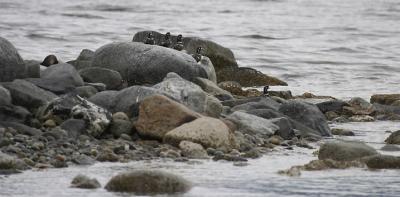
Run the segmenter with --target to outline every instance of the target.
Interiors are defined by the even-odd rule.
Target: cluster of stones
[[[139,32],[134,37],[132,42],[121,42],[104,45],[95,51],[83,50],[77,59],[65,63],[59,62],[55,56],[47,56],[43,62],[31,60],[22,60],[14,46],[5,39],[0,39],[0,174],[9,174],[32,168],[66,167],[73,164],[80,165],[89,165],[97,161],[119,162],[159,158],[166,158],[182,161],[195,158],[244,162],[249,158],[257,158],[277,147],[291,150],[295,146],[306,148],[313,148],[307,143],[332,134],[327,121],[354,120],[371,116],[375,119],[399,116],[400,112],[395,105],[371,104],[358,98],[346,102],[333,99],[315,104],[308,94],[301,97],[293,97],[290,92],[277,92],[269,91],[267,96],[256,90],[243,90],[242,86],[286,85],[282,81],[248,68],[239,68],[231,51],[213,42],[198,38],[183,37],[182,50],[175,50],[162,45],[163,36],[156,32],[151,32],[153,42],[146,44],[142,43],[150,32]],[[180,179],[175,177],[156,178],[165,174],[159,173],[153,176],[143,172],[133,172],[113,178],[105,188],[111,191],[132,191],[140,194],[149,192],[140,184],[150,184],[154,181],[165,181],[165,183]],[[96,181],[79,176],[73,183],[74,187],[100,187]],[[129,180],[144,176],[154,177],[147,183],[139,182],[135,185],[118,185],[120,178]],[[159,190],[163,193],[187,191],[189,187],[185,181],[179,181],[174,189]],[[198,63],[191,55],[199,46],[205,49],[205,54]]]

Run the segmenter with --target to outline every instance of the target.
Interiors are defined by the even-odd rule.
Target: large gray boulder
[[[235,111],[240,111],[238,110],[245,111],[249,111],[259,109],[271,109],[277,111],[279,110],[280,104],[274,100],[268,97],[265,97],[255,102],[250,102],[238,105],[237,105],[230,110]]]
[[[169,173],[161,171],[138,170],[136,171],[121,173],[115,176],[109,181],[105,187],[106,190],[114,192],[129,192],[133,193],[137,195],[147,195],[168,194],[183,193],[189,191],[191,188],[191,183],[179,176]]]
[[[388,144],[399,144],[400,146],[400,130],[399,130],[397,131],[396,131],[390,134],[390,136],[384,141]]]
[[[132,42],[128,43],[114,43],[108,44],[96,50],[92,63],[92,67],[99,67],[111,69],[119,72],[123,78],[127,81],[129,85],[134,85],[155,84],[162,81],[165,76],[170,72],[178,73],[179,75],[188,80],[192,80],[196,77],[201,77],[208,78],[206,70],[189,55],[175,50],[153,45],[148,45],[137,42]]]
[[[279,130],[278,126],[272,123],[272,121],[253,115],[244,112],[238,111],[236,111],[227,117],[227,119],[235,123],[238,127],[239,131],[252,135],[258,135],[264,137],[272,136],[275,132]]]
[[[53,100],[58,97],[56,95],[48,91],[46,91],[42,89],[27,81],[19,79],[17,79],[12,82],[8,82],[3,84],[5,88],[6,88],[10,91],[12,98],[14,104],[17,105],[23,106],[29,109],[35,109],[39,107],[47,104]]]
[[[46,69],[41,73],[41,78],[27,78],[27,80],[39,87],[57,94],[62,94],[67,93],[73,90],[77,87],[84,85],[84,81],[76,70],[72,65],[65,63],[58,64],[52,65]]]
[[[190,54],[195,54],[198,47],[203,47],[203,55],[209,58],[214,66],[218,82],[227,81],[238,81],[241,85],[250,87],[251,86],[276,85],[287,85],[286,83],[274,77],[271,77],[253,69],[249,68],[239,68],[233,53],[230,49],[224,47],[212,41],[196,37],[188,37],[184,36],[183,39],[184,47],[184,51]],[[133,42],[143,42],[146,37],[147,37],[148,33],[152,32],[155,38],[155,42],[158,46],[163,40],[164,36],[158,32],[152,31],[143,31],[135,34],[133,38]],[[171,35],[172,44],[174,45],[176,42],[176,35]]]
[[[17,78],[22,78],[25,73],[25,65],[23,60],[16,49],[9,41],[4,38],[0,37],[0,82],[9,81],[11,81]]]
[[[373,148],[369,146],[364,143],[360,142],[339,141],[335,141],[333,142],[328,142],[324,144],[321,146],[319,151],[318,158],[322,160],[325,159],[330,159],[338,161],[350,161],[360,159],[363,157],[370,156],[378,154],[378,152]]]
[[[365,161],[366,164],[369,168],[374,169],[399,169],[400,167],[400,157],[396,156],[386,155],[376,154],[378,155],[371,156],[366,158]]]
[[[94,83],[102,83],[106,85],[108,91],[109,90],[117,90],[121,88],[122,82],[122,78],[119,72],[110,69],[94,67],[90,67],[90,68],[83,69],[79,71],[80,76],[82,77],[85,82]]]
[[[5,88],[4,87],[0,85],[0,106],[9,105],[11,105],[12,100],[10,92]]]
[[[29,121],[32,116],[32,114],[26,109],[24,107],[11,105],[2,105],[4,106],[0,106],[0,121],[11,122],[25,123]]]
[[[286,103],[285,103],[280,106],[279,111],[280,112],[289,117],[311,128],[316,130],[323,136],[331,136],[330,128],[329,127],[327,123],[327,121],[324,115],[319,109],[316,105],[304,102],[296,101],[290,101]]]

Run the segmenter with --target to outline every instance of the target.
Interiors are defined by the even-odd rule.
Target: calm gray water
[[[130,41],[135,32],[149,29],[164,32],[181,33],[188,36],[198,36],[215,41],[233,50],[240,65],[256,68],[264,72],[281,78],[289,83],[289,88],[295,93],[311,92],[322,95],[330,95],[342,98],[358,96],[368,99],[373,93],[400,93],[400,22],[400,1],[396,0],[209,0],[198,1],[192,0],[148,0],[144,1],[122,0],[109,1],[105,0],[29,0],[0,0],[0,36],[7,38],[18,48],[24,59],[34,59],[41,60],[48,54],[54,54],[64,61],[74,59],[82,49],[86,48],[94,50],[107,43],[117,41]],[[236,167],[229,163],[203,161],[203,164],[194,165],[155,161],[150,163],[142,162],[123,164],[97,164],[91,167],[75,167],[59,170],[49,170],[37,172],[29,171],[19,175],[8,177],[0,177],[0,196],[116,196],[101,189],[90,191],[67,188],[71,180],[77,173],[83,173],[97,178],[104,185],[111,176],[126,169],[159,168],[178,173],[197,185],[187,194],[190,196],[400,196],[400,190],[398,186],[400,172],[395,170],[368,171],[363,169],[333,170],[321,172],[305,172],[300,178],[292,178],[276,175],[276,171],[288,168],[293,165],[303,164],[315,158],[310,150],[296,149],[292,151],[282,151],[269,154],[260,159],[250,161],[250,165],[245,167]],[[333,126],[356,130],[358,135],[349,139],[365,141],[378,149],[387,135],[384,130],[399,130],[400,123],[386,122],[376,123],[353,123]]]

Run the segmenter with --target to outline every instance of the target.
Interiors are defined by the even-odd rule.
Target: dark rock
[[[275,132],[275,135],[277,135],[281,137],[286,140],[289,140],[296,136],[295,135],[294,129],[289,119],[284,117],[280,117],[282,118],[277,118],[271,119],[271,122],[279,127],[279,130]]]
[[[400,130],[399,130],[397,131],[396,131],[391,134],[390,135],[385,141],[387,144],[396,144],[400,145]]]
[[[366,156],[370,156],[378,154],[376,150],[373,148],[363,143],[359,142],[358,142],[336,141],[334,142],[328,142],[324,144],[320,147],[318,158],[321,160],[328,159],[332,159],[338,161],[350,161],[359,159]]]
[[[130,43],[114,43],[108,44],[96,50],[93,62],[92,63],[92,67],[99,67],[112,69],[119,72],[123,79],[127,81],[129,85],[133,85],[154,84],[162,81],[169,72],[173,72],[177,73],[184,78],[188,80],[192,80],[196,77],[201,77],[208,78],[206,70],[189,55],[175,50],[159,46],[145,44],[137,42],[132,42]]]
[[[94,52],[88,49],[83,49],[76,60],[70,61],[66,63],[68,63],[72,65],[78,70],[79,70],[90,67],[94,56]]]
[[[244,158],[239,156],[227,154],[223,154],[221,155],[215,155],[213,158],[214,161],[225,160],[225,161],[240,162],[245,162],[248,160]]]
[[[399,169],[400,167],[400,157],[395,156],[376,154],[378,155],[376,155],[369,157],[368,157],[364,160],[366,164],[369,168],[376,169]]]
[[[235,81],[245,87],[261,86],[272,85],[280,85],[287,86],[287,83],[275,77],[269,76],[258,71],[254,69],[245,67],[241,67],[237,68],[233,67],[234,68],[227,68],[219,69],[221,70],[216,69],[217,79],[220,81]]]
[[[117,91],[101,91],[103,92],[98,92],[98,93],[89,98],[89,100],[97,105],[109,110],[110,111],[114,113],[115,112],[114,108],[115,104],[115,100],[117,96],[120,93]],[[131,88],[133,89],[132,86]],[[136,87],[135,89],[137,89]]]
[[[97,89],[95,87],[89,86],[80,86],[75,89],[76,94],[84,98],[89,98],[96,94],[97,93],[98,93]]]
[[[246,95],[245,91],[243,90],[241,85],[237,82],[233,81],[225,81],[218,83],[218,87],[231,93],[235,95],[244,96]]]
[[[268,91],[268,93],[270,96],[274,96],[288,100],[286,99],[292,99],[293,97],[291,91]]]
[[[90,68],[83,69],[79,71],[80,76],[82,77],[85,82],[94,83],[102,83],[106,85],[107,90],[117,90],[121,88],[122,84],[122,77],[119,72],[110,69],[94,67],[90,67]]]
[[[15,47],[7,40],[1,37],[0,38],[0,82],[7,81],[12,81],[17,78],[22,78],[25,73],[25,65],[21,57]]]
[[[347,106],[349,105],[345,102],[340,100],[330,100],[320,103],[316,104],[319,109],[322,113],[325,113],[329,111],[340,112],[342,111],[343,106]]]
[[[349,130],[341,129],[340,129],[335,128],[331,130],[333,135],[348,136],[355,136],[354,132],[353,132]]]
[[[375,115],[381,115],[379,114],[388,115],[392,115],[392,114],[396,115],[400,115],[400,106],[381,105],[381,104],[374,103],[372,108],[375,113]]]
[[[26,107],[29,109],[35,109],[41,106],[43,106],[47,104],[51,101],[58,97],[57,96],[50,92],[44,90],[27,81],[18,79],[17,79],[12,82],[3,84],[5,88],[6,88],[10,91],[12,98],[14,104]]]
[[[57,57],[54,55],[48,55],[48,57],[47,55],[41,64],[42,65],[46,67],[48,67],[52,65],[57,64],[59,63]]]
[[[95,53],[94,51],[87,49],[83,49],[79,55],[77,59],[78,60],[85,61],[83,60],[89,61],[93,60]]]
[[[282,104],[280,108],[279,109],[280,112],[301,123],[311,128],[316,130],[323,136],[331,136],[331,133],[327,123],[327,121],[324,115],[318,108],[316,105],[311,104],[303,102],[295,101],[289,101],[289,102]]]
[[[396,145],[391,144],[387,144],[380,149],[383,151],[400,151],[400,147]]]
[[[95,179],[90,179],[89,177],[82,175],[78,175],[72,180],[71,185],[71,187],[77,188],[88,189],[93,189],[100,188],[101,186],[99,182]]]
[[[225,106],[233,107],[235,106],[251,102],[259,102],[263,100],[263,99],[267,99],[265,98],[267,97],[261,96],[257,97],[253,97],[247,98],[237,99],[226,101],[220,102]],[[273,99],[267,98],[270,100],[272,100]]]
[[[166,172],[158,171],[152,171],[142,170],[140,171],[135,171],[123,173],[113,177],[107,184],[105,187],[106,190],[116,192],[131,192],[137,195],[147,195],[166,194],[183,193],[189,191],[192,185],[186,180],[181,177]]]
[[[74,139],[78,139],[78,137],[82,134],[88,133],[86,132],[86,128],[87,126],[85,121],[81,119],[69,119],[65,121],[59,126],[64,130],[67,131],[69,137]]]
[[[41,73],[41,78],[27,78],[27,80],[41,88],[53,92],[57,94],[62,94],[67,93],[73,90],[77,87],[85,85],[77,70],[71,65],[66,63],[59,63],[61,64],[56,64],[49,67]]]
[[[98,92],[101,92],[106,90],[106,85],[102,83],[89,83],[85,82],[85,86],[91,86],[97,89]]]

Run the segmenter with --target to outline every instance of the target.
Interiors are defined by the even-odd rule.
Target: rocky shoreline
[[[241,87],[276,85],[287,85],[285,82],[252,69],[238,66],[232,51],[213,42],[199,38],[183,38],[183,51],[159,46],[163,37],[159,32],[152,32],[156,46],[142,43],[149,31],[135,33],[132,42],[111,43],[92,51],[84,49],[76,60],[45,66],[39,61],[22,59],[13,45],[4,38],[0,39],[0,174],[11,174],[30,169],[63,168],[72,165],[90,165],[96,162],[125,162],[161,158],[170,158],[178,162],[184,162],[194,159],[228,160],[243,166],[248,159],[255,159],[279,146],[290,150],[293,146],[315,149],[308,144],[333,135],[352,135],[351,131],[329,129],[328,122],[361,122],[383,120],[400,120],[400,94],[372,95],[370,102],[357,97],[345,102],[331,97],[317,96],[307,93],[293,97],[289,91],[270,91],[268,97],[256,89],[245,90]],[[322,145],[318,153],[319,159],[303,166],[297,166],[279,173],[294,176],[300,175],[301,170],[317,170],[333,168],[363,167],[374,168],[400,168],[399,157],[381,155],[365,144],[350,142],[335,142]],[[166,185],[153,192],[166,193],[187,191],[190,186],[178,177],[160,172],[155,172],[158,177],[165,177],[164,182],[156,185]],[[385,141],[389,144],[400,144],[400,132],[395,132]],[[204,49],[203,57],[198,63],[190,54],[196,53],[197,46]],[[137,172],[115,178],[141,176],[152,177],[152,173]],[[91,179],[79,177],[73,185],[79,185],[79,181],[97,183]],[[110,190],[135,192],[132,186]],[[167,183],[172,181],[181,186],[171,189]],[[176,37],[172,35],[173,45]],[[152,191],[136,191],[146,193]]]

